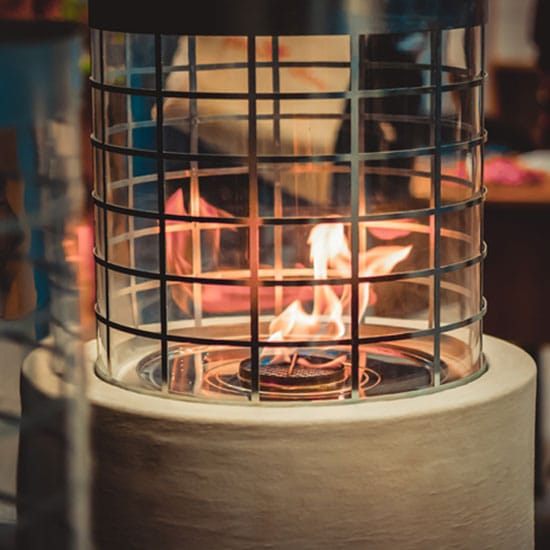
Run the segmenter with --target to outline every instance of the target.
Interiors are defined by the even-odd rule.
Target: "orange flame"
[[[289,341],[314,338],[324,340],[341,338],[346,332],[343,317],[344,308],[349,304],[351,298],[349,289],[345,289],[339,297],[333,286],[327,285],[319,285],[314,287],[312,312],[308,315],[300,300],[295,300],[277,317],[269,325],[270,341]],[[334,224],[318,224],[311,230],[308,240],[310,247],[310,258],[313,264],[314,280],[328,280],[329,270],[339,277],[346,278],[351,277],[351,253],[342,223]],[[390,272],[399,263],[409,256],[412,246],[379,246],[359,254],[359,277],[382,275]],[[359,290],[359,318],[363,316],[369,304],[371,283],[362,283]],[[282,360],[291,361],[290,357],[295,351],[285,348],[275,348],[273,362]],[[308,360],[299,357],[298,364]]]

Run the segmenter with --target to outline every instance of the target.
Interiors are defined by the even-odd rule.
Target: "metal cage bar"
[[[352,398],[357,399],[359,395],[360,376],[359,371],[359,303],[360,299],[359,278],[359,263],[360,229],[359,225],[360,191],[361,184],[360,179],[359,159],[360,145],[360,104],[358,93],[360,86],[360,36],[351,35],[350,65],[351,73],[351,122],[350,126],[351,134],[351,255],[351,330]]]

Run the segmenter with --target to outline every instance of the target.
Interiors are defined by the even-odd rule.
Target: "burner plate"
[[[329,389],[344,382],[346,378],[346,369],[343,361],[332,367],[322,367],[334,359],[330,354],[310,353],[300,353],[297,357],[297,363],[292,370],[289,362],[273,362],[270,357],[263,357],[260,367],[260,388],[267,391],[272,390],[302,391],[307,388],[312,391]],[[251,385],[252,371],[250,358],[240,362],[238,376],[243,386],[249,389]],[[310,363],[318,366],[313,367],[303,366],[298,363],[301,358],[305,359]]]
[[[249,358],[244,358],[225,347],[213,348],[193,354],[184,346],[179,345],[169,348],[170,392],[177,395],[194,395],[198,397],[250,397],[251,363]],[[289,364],[285,362],[270,364],[271,358],[264,357],[260,366],[260,396],[262,400],[283,401],[312,401],[343,399],[351,397],[351,366],[348,356],[338,350],[333,351],[310,349],[299,353],[313,363],[321,364],[343,356],[347,357],[336,367],[313,367],[295,366],[293,374],[289,375]],[[359,371],[359,389],[361,397],[385,395],[418,390],[432,385],[432,359],[430,355],[415,349],[392,345],[360,347],[361,364]],[[137,367],[137,373],[144,387],[158,390],[161,386],[161,360],[159,352],[143,357]],[[448,376],[447,364],[441,363],[441,382],[445,382]]]

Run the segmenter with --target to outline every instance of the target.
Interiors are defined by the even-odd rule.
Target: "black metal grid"
[[[249,349],[253,367],[251,399],[257,401],[260,395],[259,364],[261,348],[312,348],[320,346],[318,341],[273,342],[261,337],[258,293],[260,287],[273,287],[279,295],[285,287],[349,285],[352,294],[350,332],[346,337],[322,341],[323,346],[349,346],[352,366],[352,398],[358,398],[359,376],[359,349],[363,345],[433,337],[433,387],[440,386],[441,336],[460,328],[480,323],[486,307],[483,298],[475,314],[455,322],[441,324],[441,276],[482,263],[486,246],[480,241],[479,253],[456,262],[442,263],[440,253],[442,237],[470,241],[468,234],[453,235],[442,226],[442,218],[446,214],[480,208],[485,192],[482,186],[477,188],[474,178],[442,175],[441,157],[448,152],[473,151],[482,163],[482,145],[485,139],[481,108],[478,134],[468,123],[461,124],[459,139],[445,142],[442,137],[443,130],[454,125],[442,116],[443,93],[481,88],[484,77],[483,65],[478,72],[443,64],[442,55],[443,29],[429,31],[431,61],[427,63],[381,63],[364,60],[365,35],[350,34],[350,62],[285,62],[278,58],[278,36],[272,36],[272,58],[269,63],[256,60],[256,34],[247,35],[247,61],[243,63],[201,65],[197,63],[195,37],[188,36],[189,60],[188,65],[166,66],[163,62],[163,35],[155,33],[154,67],[136,70],[141,74],[151,74],[155,80],[155,89],[118,85],[106,82],[104,31],[97,31],[101,59],[99,80],[92,78],[91,85],[101,93],[102,129],[92,137],[93,146],[100,151],[103,165],[103,197],[94,196],[95,205],[104,217],[104,258],[96,253],[96,263],[105,269],[105,316],[97,312],[98,321],[106,327],[107,365],[111,363],[110,329],[159,342],[161,347],[163,391],[168,392],[168,347],[170,343],[245,347]],[[351,226],[351,276],[318,281],[292,278],[265,280],[259,276],[259,233],[261,226],[275,227],[275,271],[283,269],[276,253],[281,246],[281,229],[289,223],[296,225],[343,223]],[[274,216],[260,216],[258,208],[258,165],[268,163],[278,165],[302,163],[348,165],[352,183],[348,216],[283,217],[279,195],[275,194]],[[312,100],[325,98],[349,100],[350,112],[344,116],[351,126],[350,153],[314,155],[258,154],[256,120],[272,120],[275,148],[280,144],[280,121],[300,115],[280,114],[281,100]],[[198,151],[198,128],[191,126],[190,152],[165,151],[163,105],[167,98],[189,99],[190,119],[197,115],[197,102],[202,99],[246,100],[248,109],[244,119],[248,121],[248,155],[210,154]],[[200,285],[238,286],[250,288],[250,338],[219,338],[172,334],[167,316],[167,291],[170,283],[191,283],[196,304],[200,303]],[[250,270],[247,277],[221,279],[203,274],[200,268],[200,230],[193,232],[195,242],[192,274],[181,275],[166,272],[166,225],[169,221],[247,226],[249,233]],[[199,179],[204,173],[227,174],[228,168],[200,168],[202,161],[215,161],[223,166],[234,165],[243,167],[231,169],[248,175],[250,215],[230,218],[201,215],[195,204],[185,216],[165,213],[165,182],[177,176],[165,170],[166,161],[182,161],[191,167],[177,174],[189,178],[192,194],[199,196]],[[404,330],[388,336],[360,336],[359,287],[365,283],[417,280],[423,278],[431,280],[429,328]],[[375,222],[430,217],[430,267],[367,277],[359,277],[358,255],[365,226]],[[412,115],[401,118],[432,125],[430,142],[414,148],[362,152],[364,125],[372,122],[400,120],[398,116],[371,115],[360,112],[361,101],[366,99],[424,95],[430,98],[431,116]],[[157,181],[158,212],[110,203],[106,165],[106,152],[156,160],[157,172],[149,176],[140,176],[140,182]],[[158,235],[159,263],[157,272],[122,265],[109,256],[108,212],[132,218],[136,216],[157,221],[157,225],[143,232]],[[431,197],[429,207],[393,212],[367,213],[363,186],[358,184],[366,174],[385,173],[392,175],[420,176],[431,180]],[[109,272],[130,275],[133,286],[138,279],[159,283],[160,327],[131,326],[112,320],[109,307]],[[140,125],[156,127],[155,146],[151,150],[134,147],[130,140],[125,146],[109,143],[109,135],[130,131],[138,124],[131,121],[106,128],[105,95],[108,91],[126,94],[129,102],[133,96],[154,98],[157,119]],[[279,72],[284,67],[328,67],[349,68],[350,84],[348,91],[322,93],[284,93],[280,91]],[[429,71],[431,81],[426,85],[404,88],[362,89],[362,74],[374,68]],[[229,68],[246,69],[248,78],[248,91],[244,93],[208,92],[198,90],[197,75],[201,72]],[[430,171],[369,166],[369,162],[424,156],[433,158]],[[189,72],[189,91],[164,90],[164,77],[175,70]],[[441,196],[441,184],[450,182],[470,191],[467,199],[443,204]],[[258,68],[270,68],[273,80],[273,92],[259,92],[255,86]],[[273,116],[257,114],[256,105],[261,100],[273,101]],[[465,29],[465,49],[471,55],[472,28]],[[136,178],[129,175],[127,182],[115,182],[121,186],[134,186]],[[202,327],[201,312],[196,315],[196,327]],[[443,83],[444,74],[452,76],[453,82]],[[121,71],[129,74],[133,71],[127,67]],[[228,115],[228,119],[236,119],[239,115]]]

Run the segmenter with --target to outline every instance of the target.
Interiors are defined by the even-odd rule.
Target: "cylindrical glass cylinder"
[[[228,2],[214,0],[190,7],[184,22],[174,20],[173,9],[164,1],[150,21],[139,9],[130,23],[100,0],[91,3],[94,131],[98,351],[97,374],[117,385],[167,396],[210,400],[306,402],[353,399],[440,390],[470,380],[483,372],[481,266],[485,251],[481,235],[483,141],[482,89],[485,1],[449,2],[444,11],[437,2],[258,2],[249,14],[247,0]]]

